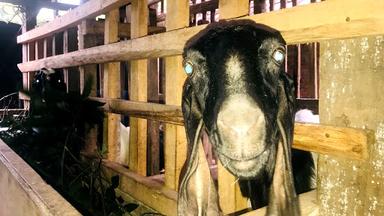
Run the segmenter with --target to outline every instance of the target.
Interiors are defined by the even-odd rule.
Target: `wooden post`
[[[91,85],[91,91],[89,96],[96,97],[97,95],[97,75],[96,77],[97,70],[97,66],[95,63],[90,65],[79,66],[80,80],[80,92],[83,93],[84,87],[86,81],[92,82]],[[82,20],[82,24],[78,25],[78,49],[81,50],[87,48],[92,47],[97,45],[95,36],[91,35],[84,35],[83,23],[87,22]],[[89,132],[90,133],[86,134],[84,151],[88,153],[95,153],[97,150],[97,138],[98,128],[97,126],[93,128],[89,128]],[[85,1],[80,2],[84,3]]]
[[[147,170],[147,121],[144,119],[130,118],[129,164],[128,165],[130,169],[141,175],[146,176]],[[131,82],[129,85],[130,89],[129,91],[131,100],[147,102],[147,60],[135,60],[131,62],[130,70],[131,76]],[[147,35],[148,27],[148,12],[147,1],[139,0],[133,0],[131,4],[131,39]]]
[[[117,161],[119,155],[120,147],[119,139],[120,115],[111,113],[108,113],[106,117],[106,124],[104,124],[106,127],[104,133],[104,141],[106,142],[108,151],[107,155],[107,159],[113,161]],[[120,98],[120,62],[111,62],[104,64],[104,98]],[[114,43],[119,40],[118,35],[119,11],[118,9],[114,9],[106,14],[105,27],[104,42],[105,44]]]
[[[218,191],[219,195],[220,205],[224,214],[228,214],[244,209],[248,207],[248,203],[246,199],[242,196],[236,177],[227,171],[219,161],[218,166]],[[243,16],[247,15],[249,12],[249,1],[247,0],[236,1],[226,0],[220,0],[219,3],[220,19],[224,19]]]
[[[36,26],[36,17],[37,13],[36,12],[36,8],[29,5],[26,5],[25,11],[25,19],[23,22],[22,29],[22,33],[25,33]],[[22,46],[22,60],[23,62],[27,62],[33,60],[30,56],[30,44],[28,43],[23,43]],[[30,83],[33,78],[33,72],[27,72],[22,74],[23,78],[23,90],[30,90]],[[29,101],[24,101],[24,108],[30,109],[29,108]]]
[[[67,84],[68,92],[80,92],[80,75],[78,69],[78,67],[69,67],[68,70],[68,79],[67,77],[68,82]],[[78,39],[77,33],[78,29],[72,27],[67,30],[68,32],[67,41],[68,45],[68,49],[67,52],[71,52],[79,50],[78,49]]]
[[[68,53],[68,30],[65,30],[63,33],[63,54]],[[69,77],[69,72],[68,68],[64,68],[63,71],[64,81],[66,84],[66,89],[68,93],[69,87],[68,89],[69,84],[69,80],[68,75]]]
[[[148,175],[152,175],[159,174],[160,168],[160,146],[159,133],[160,121],[148,121],[148,156],[147,154],[148,160]],[[158,59],[148,59],[148,84],[147,88],[148,94],[148,102],[159,103],[159,74]]]
[[[219,3],[219,7],[220,19],[225,19],[230,18],[239,17],[243,16],[248,15],[249,11],[249,1],[243,0],[236,1],[230,0],[220,0]]]
[[[165,185],[170,188],[177,190],[180,172],[186,158],[186,136],[184,127],[167,124],[165,126],[164,152],[165,158]],[[186,77],[182,64],[182,56],[177,56],[173,57],[165,57],[165,78],[166,76],[165,85],[165,100],[166,104],[175,105],[180,105],[182,96],[182,87]],[[189,26],[189,0],[168,0],[167,5],[166,30],[168,31]]]

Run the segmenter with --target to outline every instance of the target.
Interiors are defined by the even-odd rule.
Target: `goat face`
[[[279,100],[279,80],[285,75],[283,71],[285,51],[284,41],[280,35],[264,26],[256,25],[247,21],[232,21],[223,26],[220,22],[217,28],[213,28],[192,38],[187,44],[183,54],[185,71],[189,74],[184,87],[184,98],[188,98],[189,93],[194,95],[196,108],[203,118],[204,124],[217,155],[222,163],[231,173],[241,178],[257,177],[267,166],[274,166],[277,139],[278,139],[276,120],[278,114]],[[189,119],[191,101],[187,101],[184,107],[185,118]]]
[[[202,130],[206,130],[209,136],[215,152],[224,167],[237,177],[246,181],[263,181],[263,188],[269,191],[268,215],[299,215],[299,208],[292,175],[291,150],[294,120],[293,121],[294,89],[293,84],[283,71],[285,54],[285,42],[277,31],[262,25],[258,25],[251,21],[236,21],[213,23],[189,40],[186,45],[183,54],[185,71],[188,75],[183,88],[182,106],[188,143],[188,157],[181,174],[181,180],[179,188],[178,215],[221,215],[216,188],[210,172],[200,140]]]

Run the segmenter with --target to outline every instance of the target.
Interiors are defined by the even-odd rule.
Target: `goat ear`
[[[187,137],[188,147],[187,159],[181,172],[178,199],[178,215],[219,215],[219,206],[218,202],[217,191],[210,173],[209,166],[205,154],[201,140],[201,134],[204,127],[201,112],[197,103],[192,87],[187,80],[183,89],[183,97],[182,106]]]
[[[201,139],[201,133],[203,129],[203,120],[200,120],[192,145],[192,151],[186,162],[185,173],[182,175],[179,189],[178,202],[178,215],[220,215],[220,212],[218,200],[217,190],[214,184],[206,157]]]
[[[293,130],[294,126],[292,102],[287,94],[291,94],[285,90],[287,90],[285,85],[280,82],[280,97],[279,112],[277,118],[277,124],[281,137],[277,147],[276,158],[272,184],[270,190],[270,198],[267,213],[267,215],[292,216],[300,215],[300,209],[298,200],[295,189],[292,169],[291,150],[293,139]]]

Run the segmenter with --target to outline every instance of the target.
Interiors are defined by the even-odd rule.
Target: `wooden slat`
[[[243,17],[244,18],[253,20],[259,23],[265,24],[280,30],[285,39],[288,44],[302,43],[309,42],[371,35],[384,34],[384,14],[380,8],[384,8],[384,1],[366,0],[350,0],[347,5],[341,0],[333,0],[291,8],[281,10],[263,14],[259,14]],[[147,58],[161,57],[181,54],[185,43],[189,38],[205,27],[205,25],[163,33],[109,45],[97,47],[60,56],[53,57],[42,60],[19,64],[19,68],[23,72],[38,70],[42,67],[58,68],[86,64]]]
[[[177,203],[177,192],[166,187],[162,184],[155,180],[150,177],[144,177],[135,173],[120,165],[109,161],[104,161],[103,165],[107,172],[106,172],[108,176],[119,175],[120,177],[120,183],[117,191],[123,195],[123,197],[125,193],[137,200],[154,209],[160,213],[164,215],[170,215],[168,216],[176,215]]]
[[[360,129],[339,127],[322,125],[296,123],[294,133],[294,142],[293,147],[295,148],[319,153],[351,158],[356,159],[366,159],[368,155],[368,144],[373,142],[373,132],[369,131],[365,131]]]
[[[200,2],[202,3],[191,5],[190,8],[190,14],[194,14],[203,12],[204,11],[210,11],[214,10],[218,8],[219,2],[218,0],[209,0],[211,1]]]
[[[20,71],[25,72],[37,70],[43,67],[56,68],[62,68],[72,66],[77,66],[89,64],[131,60],[146,58],[152,58],[175,55],[181,54],[186,40],[182,40],[191,37],[202,29],[203,29],[202,25],[197,27],[188,29],[185,33],[184,30],[164,33],[149,36],[120,42],[112,44],[95,47],[79,51],[72,52],[65,55],[61,55],[50,57],[45,59],[18,64]]]
[[[318,124],[313,124],[295,123],[294,138],[293,148],[325,154],[333,155],[348,158],[362,160],[366,159],[369,143],[373,143],[373,132],[369,130],[358,129],[356,128],[338,127]],[[96,100],[107,103],[104,107],[107,112],[112,112],[144,118],[181,125],[184,123],[180,106],[166,105],[130,101],[115,99],[96,99]]]
[[[319,202],[317,199],[317,192],[318,191],[315,190],[308,192],[299,195],[299,199],[301,215],[306,216],[316,216],[320,215],[318,211],[319,211]],[[267,206],[262,208],[258,209],[244,214],[241,215],[243,216],[253,216],[266,215]]]
[[[133,117],[143,118],[158,121],[179,125],[183,125],[183,120],[181,108],[180,106],[168,105],[159,104],[155,103],[150,103],[135,101],[131,101],[120,99],[91,98],[92,99],[106,104],[103,107],[104,111],[109,112],[132,116]]]
[[[224,214],[229,214],[244,209],[248,207],[248,202],[246,198],[241,195],[239,186],[237,183],[237,178],[233,175],[224,167],[219,162],[218,167],[218,190],[219,196],[220,206]],[[249,0],[241,0],[237,1],[227,0],[220,0],[219,2],[220,20],[225,19],[239,17],[247,15],[249,12]]]
[[[177,190],[180,173],[186,157],[186,139],[184,127],[167,124],[165,126],[165,136],[164,140],[165,150],[165,185],[170,188]],[[186,76],[183,70],[182,63],[182,56],[166,57],[165,60],[165,102],[169,105],[180,105],[182,96],[182,87]],[[189,24],[189,0],[168,0],[167,3],[166,30],[170,31],[175,29],[187,27]]]
[[[144,119],[130,118],[129,164],[128,165],[130,169],[141,175],[145,176],[147,172],[147,121]],[[129,87],[129,97],[133,100],[147,102],[147,60],[136,60],[131,62],[130,67],[130,74],[131,72]],[[148,11],[147,2],[142,0],[132,0],[131,9],[131,38],[137,38],[146,35],[148,30]]]
[[[63,45],[62,43],[63,53],[64,55],[68,53],[69,42],[68,39],[69,39],[68,36],[68,30],[65,30],[63,33]],[[69,72],[68,68],[64,68],[63,71],[64,81],[66,85],[66,90],[68,93],[69,87]]]
[[[35,0],[31,3],[34,4],[40,8],[47,8],[57,10],[68,10],[77,7],[77,5],[61,3],[56,2],[52,2],[44,0]],[[28,2],[25,0],[0,0],[0,2],[10,3],[16,5],[23,5],[30,4],[31,0],[27,0]]]
[[[97,93],[97,79],[96,75],[97,69],[97,65],[95,64],[91,64],[89,65],[81,66],[79,67],[80,77],[80,91],[82,92],[84,88],[85,82],[88,80],[92,82],[92,84],[90,96],[91,96],[95,97]],[[97,40],[96,36],[90,35],[85,35],[83,34],[84,30],[83,25],[79,25],[78,28],[78,44],[79,50],[81,50],[92,47],[97,45]],[[83,20],[82,24],[85,22]]]
[[[77,7],[66,14],[52,21],[34,29],[27,32],[17,37],[17,43],[23,43],[46,37],[53,34],[66,29],[66,28],[73,27],[80,23],[83,19],[90,18],[94,17],[101,14],[117,8],[124,5],[128,4],[131,0],[92,0],[87,2],[82,5]]]
[[[104,33],[104,21],[88,20],[84,21],[81,23],[83,30],[82,34],[87,35],[91,34],[94,35],[99,35]],[[131,34],[131,27],[130,23],[119,23],[119,25],[118,30],[119,28],[118,36],[120,37],[124,37],[129,38]],[[165,32],[165,28],[164,27],[154,26],[148,26],[148,33],[151,34],[163,32]]]
[[[249,11],[249,1],[243,0],[236,1],[230,0],[220,0],[219,3],[219,9],[220,13],[219,14],[220,20],[224,19],[228,19],[232,18],[241,17],[248,15]]]
[[[119,156],[120,148],[120,138],[119,134],[120,120],[120,115],[113,113],[108,113],[106,117],[107,125],[106,131],[104,132],[104,136],[106,136],[108,151],[107,158],[112,161],[117,161]],[[109,98],[120,98],[120,62],[111,62],[104,65],[104,97]],[[119,40],[118,35],[119,9],[114,9],[106,14],[105,28],[104,41],[105,44],[114,43]]]
[[[91,65],[79,66],[79,79],[80,91],[82,94],[85,86],[85,82],[91,82],[91,91],[89,96],[96,97],[97,95],[97,65],[93,64]],[[89,132],[85,136],[84,151],[88,153],[94,153],[98,150],[97,141],[97,135],[100,128],[99,126],[93,126],[91,129],[89,125],[85,126],[89,128]],[[83,20],[81,25],[78,25],[78,49],[80,50],[88,48],[96,45],[96,39],[94,35],[83,35],[84,29],[82,24],[87,20]],[[87,0],[81,0],[82,5]]]

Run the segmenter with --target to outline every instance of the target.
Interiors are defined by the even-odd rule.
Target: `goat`
[[[188,145],[187,159],[181,172],[178,199],[178,215],[221,215],[216,187],[208,166],[200,139],[201,133],[205,130],[222,165],[231,173],[238,178],[243,195],[248,196],[254,209],[268,202],[267,215],[291,216],[300,214],[300,210],[294,182],[300,187],[299,191],[309,190],[313,168],[313,160],[309,152],[291,151],[293,137],[295,105],[294,83],[284,71],[285,57],[285,42],[280,33],[276,30],[249,20],[235,20],[213,23],[186,42],[183,54],[183,66],[188,76],[183,86],[182,107]],[[292,169],[292,163],[296,166]]]

